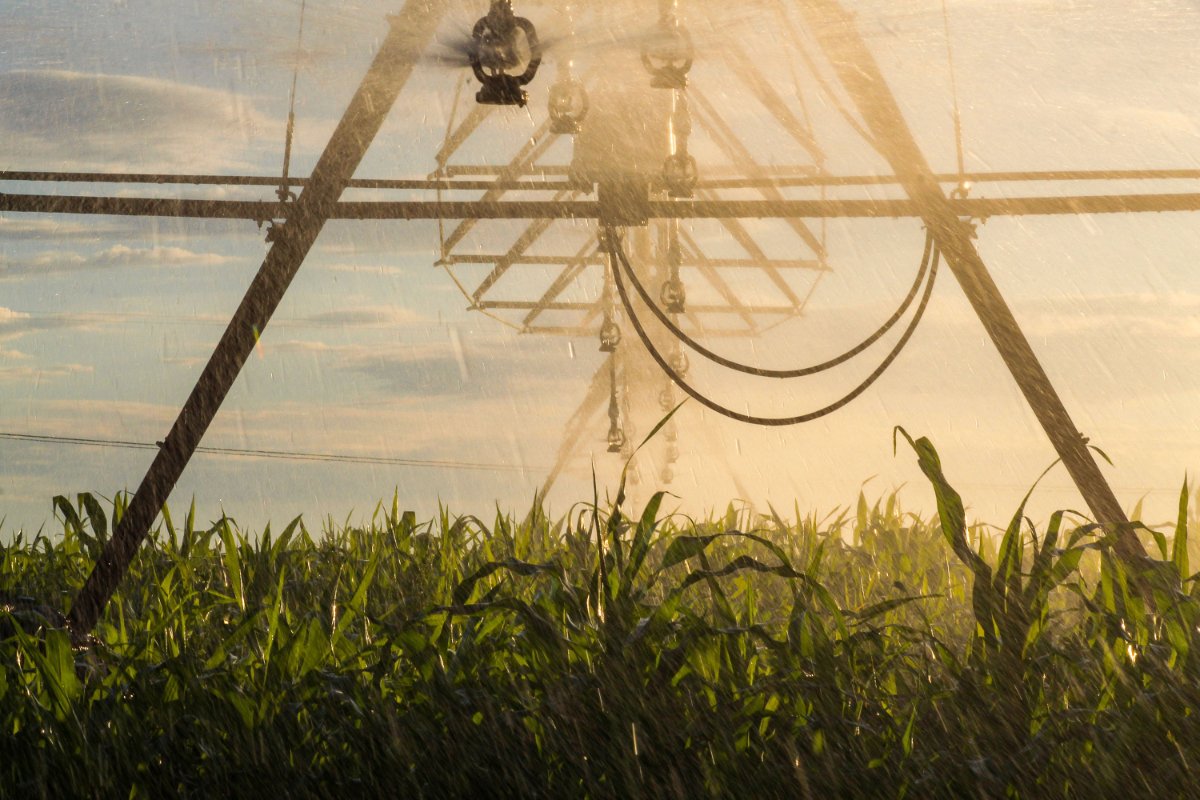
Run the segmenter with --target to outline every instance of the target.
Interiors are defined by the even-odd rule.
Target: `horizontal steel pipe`
[[[533,179],[499,179],[491,176],[499,174],[497,168],[450,168],[438,178],[351,179],[347,188],[443,191],[477,191],[501,188],[512,190],[560,190],[572,187],[569,168],[536,168],[522,172]],[[0,170],[0,182],[110,183],[133,184],[246,186],[278,187],[282,182],[279,176],[146,173],[65,172]],[[1200,169],[998,171],[936,174],[935,178],[939,183],[956,184],[960,183],[1122,181],[1200,180]],[[783,187],[819,187],[897,185],[900,181],[893,175],[832,175],[815,172],[812,168],[771,167],[764,176],[724,175],[722,170],[714,171],[716,176],[700,180],[697,185],[701,189]],[[308,184],[307,177],[288,177],[288,186],[300,188]],[[478,180],[463,180],[456,176],[477,176]]]
[[[264,221],[289,217],[291,204],[255,201],[14,194],[0,194],[0,212],[169,217]],[[678,200],[649,202],[650,217],[663,219],[800,218],[902,218],[922,216],[920,206],[907,198],[876,200]],[[383,220],[482,219],[586,219],[598,217],[601,208],[597,201],[512,201],[342,201],[330,206],[330,219]],[[1000,198],[970,198],[946,200],[947,207],[960,217],[982,219],[990,217],[1200,211],[1200,193],[1172,193]]]
[[[532,301],[497,300],[493,301],[479,301],[472,307],[481,310],[529,310],[538,309],[546,311],[591,311],[597,306],[594,302],[575,302],[559,301],[543,303]],[[691,313],[718,314],[742,314],[746,309],[731,305],[705,305],[688,303],[687,311]],[[753,306],[753,311],[758,314],[791,315],[798,313],[801,309],[795,306],[783,305],[768,306],[764,305]]]

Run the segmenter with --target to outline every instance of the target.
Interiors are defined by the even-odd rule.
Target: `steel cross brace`
[[[853,18],[837,0],[809,0],[799,5],[833,68],[856,106],[872,136],[874,145],[889,163],[908,196],[918,206],[921,216],[967,297],[1097,521],[1118,534],[1115,547],[1118,556],[1130,563],[1147,556],[1117,499],[1088,448],[1086,438],[1078,431],[973,243],[973,227],[958,216],[921,151],[875,59],[856,29]]]
[[[421,52],[432,38],[447,6],[446,0],[409,0],[399,14],[389,18],[390,30],[299,198],[290,206],[288,218],[280,227],[274,243],[119,523],[70,609],[69,622],[75,636],[83,636],[92,630],[206,431],[256,343],[395,102]]]

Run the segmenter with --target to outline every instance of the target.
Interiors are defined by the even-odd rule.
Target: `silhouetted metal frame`
[[[304,189],[289,210],[287,222],[279,226],[271,248],[128,507],[69,611],[69,622],[76,636],[91,632],[152,525],[289,286],[408,79],[421,51],[432,38],[447,6],[446,0],[409,0],[398,14],[389,18],[390,29]]]
[[[769,259],[750,234],[738,222],[722,222],[755,262],[753,268],[764,272],[784,298],[793,305],[792,314],[798,316],[820,282],[824,269],[824,237],[814,235],[800,218],[784,218],[817,254],[817,277],[800,298],[779,271],[792,268],[798,262]],[[478,263],[491,263],[494,268],[471,290],[461,286],[473,309],[487,311],[491,293],[525,254],[551,231],[554,218],[531,219],[508,252]],[[788,110],[753,61],[744,60],[730,66],[731,72],[749,84],[785,131],[794,137],[817,163],[824,163],[809,126]],[[481,200],[500,201],[521,182],[520,175],[535,173],[572,175],[570,166],[549,167],[538,163],[553,141],[545,142],[546,119],[508,165],[495,169],[496,185]],[[738,164],[740,174],[749,174],[747,188],[759,189],[765,200],[782,199],[773,182],[785,174],[775,165],[768,169],[755,163],[748,150],[728,126],[722,124],[722,137],[728,139],[724,146],[732,161]],[[452,124],[445,143],[437,155],[438,169],[431,177],[447,175],[460,168],[447,166],[449,161],[479,127],[469,117],[456,127]],[[545,303],[555,303],[580,269],[573,267],[570,254],[563,254],[552,263],[560,269],[547,294],[540,299]],[[452,269],[457,259],[453,248],[462,242],[458,233],[468,229],[479,221],[472,216],[443,241],[441,263],[458,283],[463,283]],[[731,290],[722,293],[730,308],[726,310],[747,320],[749,329],[755,329],[753,304],[743,302]],[[552,327],[534,322],[542,312],[535,308],[517,328],[526,333],[552,333]],[[701,267],[699,273],[712,283],[721,281],[715,271]],[[651,179],[652,192],[662,192],[666,187],[660,179]],[[598,316],[599,306],[586,310],[586,320]],[[581,79],[586,83],[595,70],[593,66]],[[569,306],[571,313],[585,309],[580,305]],[[810,176],[819,169],[813,166],[803,172]],[[724,313],[723,309],[709,309],[709,313]],[[672,98],[674,93],[662,93],[659,97]],[[501,316],[488,315],[509,325]],[[567,199],[561,192],[553,200]],[[487,169],[477,163],[472,169]],[[553,188],[549,180],[545,188]]]
[[[445,0],[409,0],[399,14],[389,19],[391,29],[299,198],[290,204],[252,202],[0,194],[0,211],[233,218],[259,220],[281,219],[273,245],[71,610],[68,618],[77,635],[92,630],[322,228],[329,219],[597,218],[599,205],[588,201],[338,202],[408,78],[420,52],[431,39],[446,7]],[[800,7],[846,88],[909,199],[869,201],[675,201],[651,203],[652,216],[661,218],[848,217],[919,217],[924,220],[976,312],[1097,520],[1121,531],[1116,551],[1128,561],[1146,555],[1120,506],[971,241],[973,229],[963,218],[1031,214],[1062,214],[1200,210],[1200,194],[1174,194],[976,199],[947,197],[922,154],[871,53],[836,0],[811,0]],[[510,181],[519,175],[510,169],[502,177]]]
[[[1117,499],[1088,448],[1086,438],[1079,432],[972,242],[974,227],[960,216],[951,200],[945,195],[909,127],[875,59],[858,32],[853,18],[837,0],[811,0],[798,4],[816,38],[874,138],[873,143],[892,168],[909,197],[919,206],[921,216],[975,311],[1097,521],[1117,533],[1115,551],[1124,561],[1135,562],[1147,556]]]
[[[259,201],[12,194],[0,193],[0,212],[161,217],[258,221],[289,219],[297,213],[298,205]],[[712,219],[734,223],[741,219],[845,218],[925,218],[929,211],[920,199],[896,198],[888,199],[766,200],[651,200],[647,209],[652,219]],[[446,201],[332,201],[325,210],[326,219],[347,220],[501,220],[598,219],[600,208],[595,200],[450,200]],[[996,198],[947,198],[940,204],[951,216],[985,220],[992,217],[1133,213],[1200,212],[1200,192],[1174,193],[1134,193]]]

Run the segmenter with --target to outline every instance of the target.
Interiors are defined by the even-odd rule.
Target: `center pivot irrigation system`
[[[494,0],[460,48],[461,64],[479,83],[473,107],[456,123],[458,100],[432,175],[422,180],[354,180],[354,173],[416,66],[442,43],[436,39],[450,3],[446,0],[406,0],[309,178],[289,178],[291,117],[282,179],[220,176],[0,173],[0,180],[277,186],[278,202],[0,193],[0,211],[244,219],[268,224],[269,252],[70,611],[69,622],[78,636],[92,629],[328,219],[438,220],[442,246],[440,262],[476,309],[530,334],[597,335],[607,360],[571,424],[549,486],[594,413],[608,406],[610,451],[629,453],[627,373],[642,371],[662,386],[658,402],[670,409],[678,388],[714,411],[756,425],[790,425],[831,413],[862,392],[901,352],[927,305],[941,259],[953,273],[1098,522],[1118,531],[1117,553],[1129,561],[1145,556],[1127,518],[974,247],[975,221],[993,216],[1200,210],[1200,195],[1151,193],[986,199],[966,197],[967,182],[1197,178],[1198,171],[965,174],[944,175],[932,172],[870,51],[838,0],[764,3],[778,14],[779,38],[805,61],[820,89],[892,169],[892,177],[830,176],[802,108],[798,113],[736,42],[709,53],[693,42],[678,1],[663,0],[637,46],[576,74],[575,30],[553,47],[507,0]],[[768,370],[731,361],[708,349],[697,337],[750,336],[801,313],[826,267],[824,222],[831,217],[910,218],[923,224],[926,242],[913,285],[895,313],[863,341],[836,358],[796,369]],[[840,400],[814,412],[779,418],[756,417],[723,407],[688,381],[687,351],[743,373],[774,378],[802,377],[836,367],[874,345],[908,313],[909,319],[892,348],[866,380]],[[764,167],[689,75],[695,59],[720,58],[725,74],[796,142],[804,164]],[[556,49],[557,75],[548,91],[544,120],[505,165],[455,164],[454,157],[499,106],[534,107],[525,89],[537,79],[545,53]],[[776,219],[801,257],[773,260],[752,233],[746,219]],[[492,253],[465,244],[472,230],[495,219],[525,225],[510,245]],[[709,220],[743,250],[745,258],[711,255],[680,220]],[[532,297],[497,296],[497,285],[530,267],[557,270],[548,287]],[[778,303],[746,302],[722,275],[729,270],[749,270],[778,292]],[[342,201],[346,188],[424,190],[437,199],[414,201]],[[825,189],[882,184],[900,188],[905,196],[888,199],[829,199]],[[727,165],[700,166],[689,144],[694,124]],[[602,287],[596,296],[572,300],[572,287],[589,274]],[[823,79],[804,42],[814,42],[841,88]],[[609,3],[556,3],[560,10],[603,15]],[[703,283],[718,303],[689,302],[687,290]],[[804,200],[785,195],[788,187],[807,187],[820,195]],[[565,166],[544,161],[568,145],[571,158]],[[656,322],[652,336],[638,308],[649,309]],[[667,465],[678,456],[669,430]],[[564,255],[551,249],[565,241],[574,243]]]

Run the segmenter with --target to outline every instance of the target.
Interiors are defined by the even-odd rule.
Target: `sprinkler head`
[[[615,352],[621,341],[622,335],[619,327],[612,319],[606,319],[601,327],[599,336],[600,340],[600,352],[609,353]]]
[[[475,97],[479,104],[525,106],[528,96],[522,88],[535,78],[541,61],[541,50],[536,30],[530,20],[514,15],[509,0],[496,0],[487,15],[477,21],[472,32],[472,46],[469,59],[472,70],[481,86]]]
[[[680,376],[685,377],[689,369],[690,363],[686,354],[681,349],[672,355],[669,363],[672,370]]]
[[[687,75],[691,68],[694,57],[694,48],[690,35],[674,16],[670,15],[662,18],[659,24],[659,29],[653,41],[644,48],[642,54],[643,65],[651,75],[650,87],[662,89],[684,89],[687,85]]]
[[[665,159],[663,170],[663,182],[670,198],[693,198],[698,178],[698,169],[696,161],[692,156],[682,153],[674,153]]]
[[[551,132],[558,134],[573,135],[581,132],[583,121],[587,114],[589,107],[587,95],[582,83],[572,78],[566,78],[556,83],[550,88],[548,106]]]
[[[620,453],[623,449],[626,443],[626,438],[624,432],[620,426],[614,423],[610,428],[608,435],[608,453]]]
[[[668,412],[674,408],[676,404],[676,400],[675,395],[671,386],[667,386],[660,392],[658,397],[660,408],[664,413]]]
[[[665,310],[672,314],[680,314],[685,312],[686,293],[682,283],[676,276],[664,281],[660,294],[660,300]]]
[[[498,73],[481,80],[482,86],[476,94],[477,103],[483,105],[495,105],[524,107],[528,100],[528,95],[522,88],[517,78],[503,73]]]

